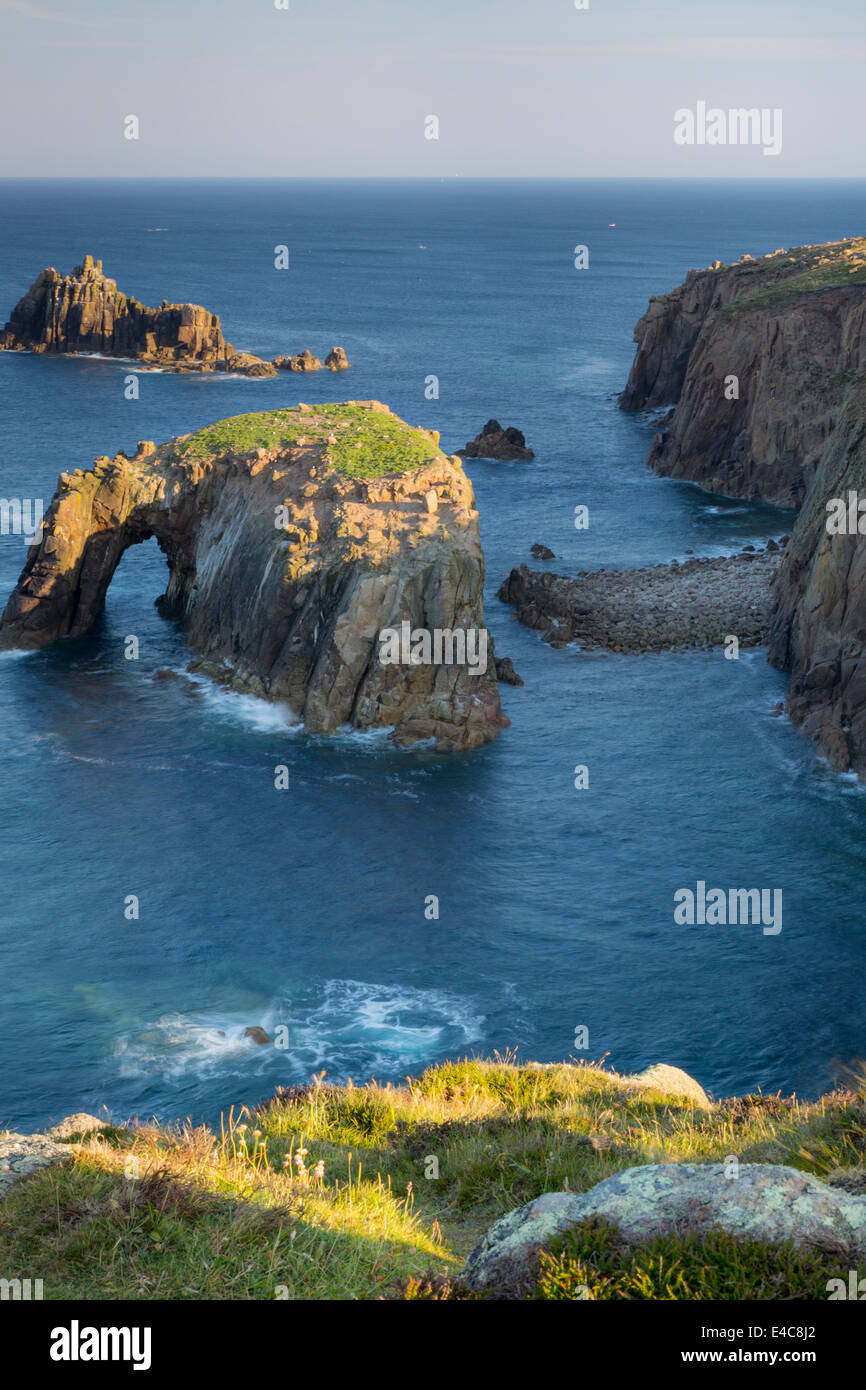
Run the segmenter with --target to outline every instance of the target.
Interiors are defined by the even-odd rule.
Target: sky
[[[864,173],[866,0],[733,0],[700,0],[657,5],[640,0],[286,0],[205,0],[0,0],[0,175],[4,176],[725,177],[861,177]],[[765,156],[762,144],[675,142],[675,112],[697,112],[699,103],[726,112],[738,106],[781,113],[779,154]]]

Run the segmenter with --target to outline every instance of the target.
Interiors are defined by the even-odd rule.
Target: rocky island
[[[167,558],[169,577],[160,612],[182,620],[200,671],[240,691],[285,703],[311,733],[331,733],[340,727],[393,729],[393,739],[404,744],[425,740],[447,750],[469,749],[495,737],[508,722],[501,712],[492,651],[485,669],[454,661],[382,661],[381,630],[481,633],[487,651],[482,598],[484,564],[472,488],[458,459],[440,453],[437,434],[410,428],[380,402],[369,401],[241,415],[161,445],[141,441],[134,456],[97,457],[91,470],[62,473],[37,543],[0,620],[0,646],[34,648],[87,632],[100,614],[115,570],[126,548],[155,536]]]
[[[303,366],[291,365],[290,370],[310,370],[306,362],[321,364],[308,350],[294,358],[277,358],[272,363],[245,352],[238,352],[223,336],[219,316],[197,304],[170,304],[164,300],[158,309],[151,308],[123,293],[103,271],[102,262],[89,255],[65,277],[53,268],[44,269],[15,307],[0,336],[0,350],[66,354],[89,353],[134,360],[146,367],[183,372],[227,371],[254,377],[275,376],[279,367],[305,362]],[[325,360],[331,370],[342,370],[350,366],[343,348],[335,346]]]

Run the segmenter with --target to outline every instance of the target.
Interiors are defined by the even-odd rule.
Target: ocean
[[[834,775],[774,708],[787,687],[762,650],[632,656],[551,649],[495,597],[503,579],[538,540],[555,551],[558,574],[726,553],[791,530],[792,514],[655,477],[644,466],[654,422],[617,410],[647,298],[677,286],[690,267],[863,232],[866,198],[863,181],[3,181],[0,322],[45,265],[67,272],[91,252],[125,291],[150,304],[191,299],[217,312],[234,347],[264,356],[345,346],[352,371],[261,380],[141,373],[139,399],[126,399],[127,362],[0,353],[1,496],[51,499],[59,472],[238,413],[308,402],[379,398],[411,423],[438,430],[451,453],[494,417],[525,432],[534,463],[470,462],[487,564],[486,613],[498,654],[511,656],[526,685],[500,688],[511,725],[494,744],[461,756],[395,749],[377,735],[314,738],[288,726],[282,709],[200,683],[197,695],[151,675],[191,660],[180,628],[155,612],[167,570],[154,541],[126,553],[95,631],[42,652],[0,656],[0,1056],[0,1126],[29,1129],[76,1110],[202,1120],[323,1072],[332,1080],[399,1079],[445,1057],[516,1049],[522,1059],[605,1058],[621,1072],[661,1061],[683,1067],[717,1095],[757,1090],[818,1094],[865,1051],[866,791],[850,778]],[[783,890],[783,929],[676,925],[673,894],[697,883]],[[21,536],[0,535],[0,592],[10,592],[26,557]],[[259,1047],[242,1036],[248,1025],[288,1029],[288,1048]],[[290,766],[290,790],[274,789],[275,765]],[[274,270],[276,245],[290,247],[289,271]],[[574,269],[574,246],[589,246],[589,270]],[[574,530],[577,504],[589,506],[589,530]],[[575,789],[575,766],[589,767],[589,789]],[[126,636],[139,637],[139,660],[125,659]],[[130,894],[141,901],[138,921],[124,916]],[[429,894],[439,897],[438,921],[424,915]]]

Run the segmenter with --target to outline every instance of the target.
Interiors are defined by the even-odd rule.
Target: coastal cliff
[[[840,421],[820,463],[815,483],[799,516],[773,587],[775,611],[770,634],[770,660],[792,673],[786,708],[793,722],[814,740],[835,770],[853,770],[866,779],[866,540],[859,530],[828,531],[828,504],[839,498],[848,511],[851,493],[863,495],[866,488],[866,377],[861,377],[849,390]]]
[[[101,611],[115,569],[127,547],[155,536],[168,561],[170,581],[159,603],[162,614],[180,618],[204,673],[238,690],[286,703],[311,733],[329,733],[346,724],[359,729],[392,728],[396,742],[431,740],[444,749],[470,748],[493,738],[508,722],[501,713],[492,650],[487,664],[382,661],[380,630],[473,631],[484,637],[482,593],[484,565],[472,488],[458,461],[439,452],[437,435],[413,429],[375,400],[238,416],[161,445],[140,442],[135,457],[97,458],[92,469],[62,474],[43,526],[0,622],[0,646],[33,648],[88,631]]]
[[[838,420],[851,377],[866,365],[866,240],[861,238],[782,251],[689,273],[683,286],[653,299],[635,331],[637,352],[620,405],[625,410],[674,406],[656,435],[646,462],[659,474],[694,481],[713,492],[800,507],[813,480],[824,448]]]
[[[65,277],[53,268],[44,269],[15,307],[0,336],[0,349],[41,353],[94,353],[137,360],[145,365],[180,371],[231,371],[253,376],[273,376],[278,372],[274,365],[247,353],[238,353],[223,337],[219,316],[196,304],[163,304],[155,310],[118,290],[116,281],[105,276],[101,262],[89,255]]]

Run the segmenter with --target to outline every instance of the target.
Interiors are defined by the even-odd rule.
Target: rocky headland
[[[545,641],[558,648],[573,643],[586,650],[601,649],[617,652],[640,652],[710,648],[722,645],[730,634],[737,637],[741,646],[755,646],[767,641],[771,617],[770,583],[779,568],[780,546],[771,541],[762,552],[750,547],[737,555],[718,558],[696,558],[640,569],[583,571],[573,578],[531,570],[524,564],[512,570],[497,596],[515,607],[519,621],[541,632]]]
[[[171,304],[164,300],[158,308],[151,308],[118,290],[116,281],[105,276],[101,261],[89,255],[65,277],[53,268],[44,269],[15,307],[0,336],[2,350],[65,354],[92,353],[136,361],[144,367],[183,372],[227,371],[254,377],[276,376],[279,367],[287,366],[292,370],[312,370],[307,362],[322,365],[308,350],[294,358],[277,358],[272,363],[245,352],[238,352],[223,336],[219,316],[201,306],[189,303]],[[334,371],[349,367],[343,348],[333,347],[324,364]]]
[[[426,739],[447,750],[471,748],[493,738],[508,722],[501,713],[492,648],[484,671],[467,664],[382,662],[381,629],[474,630],[485,636],[482,596],[484,565],[472,487],[458,459],[441,454],[436,434],[410,428],[381,403],[370,401],[241,415],[160,445],[142,441],[133,456],[98,457],[91,469],[63,473],[28,561],[0,621],[0,646],[34,648],[88,632],[101,612],[113,574],[126,548],[155,536],[168,561],[168,586],[158,605],[165,616],[181,619],[200,671],[236,689],[286,704],[311,733],[331,733],[340,727],[392,729],[395,741],[406,744]]]
[[[769,636],[769,659],[791,673],[787,711],[837,771],[851,770],[866,778],[866,556],[858,509],[859,494],[866,484],[866,240],[860,238],[772,253],[690,273],[682,287],[653,299],[636,329],[637,353],[620,405],[626,409],[671,407],[654,438],[647,463],[658,472],[698,483],[710,491],[799,507],[800,514],[773,581]],[[839,525],[831,520],[843,508],[846,520]]]
[[[800,507],[815,477],[822,452],[840,417],[844,399],[853,378],[866,364],[866,238],[802,247],[689,273],[683,286],[651,300],[635,331],[636,355],[620,405],[625,410],[672,407],[654,438],[647,462],[658,473],[697,482],[712,492]]]

